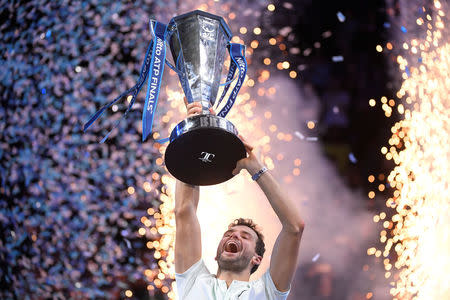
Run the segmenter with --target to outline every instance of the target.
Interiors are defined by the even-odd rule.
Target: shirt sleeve
[[[263,281],[265,286],[266,292],[269,297],[268,299],[279,300],[283,300],[287,299],[288,296],[290,291],[290,285],[288,290],[284,292],[279,291],[276,287],[272,279],[270,274],[270,270],[268,270],[263,274],[262,279]]]
[[[175,277],[178,297],[178,299],[184,299],[187,295],[187,294],[192,288],[195,282],[196,278],[200,275],[204,274],[208,275],[211,274],[204,263],[203,259],[201,259],[187,270],[183,273],[179,274],[180,273],[175,273]]]

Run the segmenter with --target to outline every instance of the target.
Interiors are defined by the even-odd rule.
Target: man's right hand
[[[202,106],[200,102],[191,102],[193,103],[186,104],[187,112],[187,117],[192,117],[190,116],[198,115],[202,113]],[[210,113],[215,115],[215,113],[212,107],[209,108]]]

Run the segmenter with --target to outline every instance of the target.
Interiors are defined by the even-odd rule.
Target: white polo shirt
[[[211,274],[202,259],[189,268],[188,270],[181,274],[175,274],[178,296],[178,300],[268,300],[285,300],[289,294],[289,290],[285,292],[277,290],[271,278],[269,270],[264,273],[262,277],[257,280],[248,282],[234,280],[228,288],[225,280],[217,279],[215,275]]]

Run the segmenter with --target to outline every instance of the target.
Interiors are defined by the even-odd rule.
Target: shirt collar
[[[233,280],[229,288],[240,288],[238,287],[250,288],[250,286],[251,286],[249,281],[245,281]],[[227,290],[227,285],[225,280],[219,279],[216,277],[217,280],[221,289]]]

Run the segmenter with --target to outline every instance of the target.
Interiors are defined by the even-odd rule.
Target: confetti
[[[285,7],[285,8],[290,10],[294,8],[293,4],[289,2],[285,2],[283,3],[283,7]]]
[[[342,56],[332,56],[332,61],[335,62],[340,62],[344,61],[344,57]]]
[[[304,140],[305,138],[305,136],[298,131],[295,131],[295,134],[299,139]]]
[[[332,110],[334,114],[338,114],[340,111],[339,107],[337,106],[333,106],[333,109]]]
[[[348,157],[351,163],[352,162],[353,164],[357,163],[357,160],[354,154],[352,152],[350,153],[349,153]]]
[[[131,244],[129,240],[128,239],[124,239],[124,240],[126,243],[127,248],[130,249],[131,249]]]
[[[140,123],[143,103],[136,103],[127,120],[120,125],[105,144],[98,144],[98,140],[127,107],[130,98],[125,97],[105,113],[106,117],[102,119],[85,135],[80,126],[99,108],[132,85],[137,79],[150,35],[147,21],[150,16],[140,8],[149,6],[149,1],[114,2],[96,0],[89,2],[75,2],[47,5],[35,0],[21,5],[5,5],[5,15],[10,17],[2,20],[1,33],[2,72],[0,72],[0,93],[3,99],[9,99],[7,117],[4,105],[0,110],[0,115],[7,120],[2,123],[0,186],[3,196],[10,200],[7,206],[0,206],[0,220],[4,234],[1,239],[0,255],[6,258],[2,276],[9,288],[0,290],[0,299],[26,299],[35,295],[44,298],[114,299],[139,281],[147,285],[150,298],[175,298],[171,285],[174,277],[173,252],[174,221],[169,209],[174,202],[166,187],[170,181],[164,170],[161,147],[157,147],[152,141],[142,144],[139,138],[142,129]],[[167,84],[176,88],[160,90],[167,101],[162,101],[158,107],[160,129],[165,129],[179,120],[176,113],[183,105],[183,92],[178,86],[179,78],[168,74]],[[169,0],[151,9],[158,20],[168,20],[178,11],[179,1]],[[245,9],[246,19],[260,19],[257,12],[268,4],[260,0],[253,3],[252,9]],[[237,3],[226,7],[226,11],[240,11]],[[164,274],[164,279],[155,282],[154,274]],[[293,28],[284,28],[282,33],[289,36]],[[128,187],[134,187],[133,193],[129,193]]]
[[[332,32],[330,31],[326,31],[322,33],[322,37],[324,38],[328,38],[332,36]]]
[[[120,290],[121,285],[127,286],[138,280],[149,281],[142,269],[146,262],[155,263],[152,269],[160,271],[157,261],[149,259],[153,252],[138,256],[132,247],[140,243],[145,246],[147,238],[134,235],[141,225],[135,215],[145,213],[145,209],[151,204],[159,211],[162,182],[160,176],[152,180],[152,193],[147,193],[142,189],[136,190],[135,195],[127,195],[125,187],[146,181],[148,174],[159,174],[160,167],[148,157],[157,157],[161,154],[148,143],[145,148],[138,141],[135,126],[119,128],[120,137],[109,144],[100,145],[95,141],[100,129],[94,129],[92,134],[82,134],[80,124],[131,80],[140,69],[139,53],[145,53],[146,43],[136,43],[136,31],[146,35],[148,31],[146,20],[136,22],[136,11],[127,4],[111,4],[104,1],[93,1],[91,8],[80,2],[61,5],[45,5],[33,0],[28,8],[12,5],[5,6],[7,16],[17,16],[2,21],[0,50],[3,55],[0,90],[3,99],[10,99],[7,122],[2,129],[3,138],[0,143],[2,197],[10,199],[9,207],[0,206],[0,222],[5,233],[1,239],[0,255],[7,258],[2,274],[9,288],[0,290],[0,299],[25,299],[37,295],[42,298],[95,298],[112,299]],[[121,15],[115,22],[109,14],[113,10]],[[119,62],[119,55],[127,56],[127,63]],[[151,238],[157,241],[162,237],[157,231]],[[124,229],[128,229],[125,240],[119,233]],[[139,120],[139,111],[134,111],[129,113]],[[168,275],[163,284],[170,285],[171,279]],[[114,43],[122,46],[116,54]],[[105,120],[104,125],[111,124],[111,120]],[[156,221],[153,217],[149,217],[153,225]],[[5,110],[1,108],[0,113],[4,117]],[[134,28],[129,28],[132,19]],[[118,104],[119,112],[124,107]],[[168,252],[160,258],[166,259]]]
[[[342,12],[338,11],[337,13],[337,17],[340,22],[345,22],[346,18],[344,14]]]
[[[318,253],[312,258],[312,262],[316,262],[320,257],[320,253]]]

